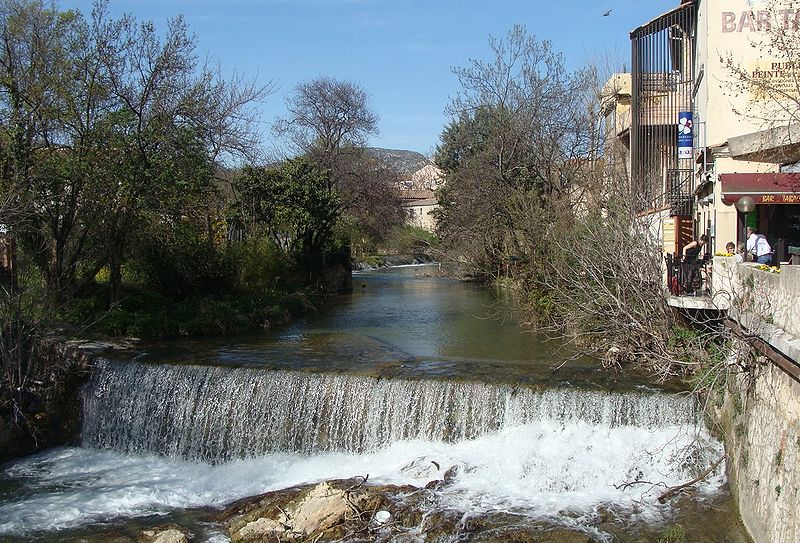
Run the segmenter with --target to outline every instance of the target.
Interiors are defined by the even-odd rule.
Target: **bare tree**
[[[352,154],[364,146],[371,135],[378,134],[378,117],[370,107],[366,91],[356,83],[321,77],[308,82],[299,84],[286,101],[288,116],[276,122],[275,127],[277,133],[287,138],[296,154],[306,155],[316,162],[320,167],[331,170],[331,189],[347,174],[346,164]]]
[[[448,109],[454,120],[444,130],[435,160],[445,173],[445,183],[440,195],[442,206],[438,224],[445,248],[474,272],[484,276],[500,270],[510,257],[532,260],[541,233],[531,229],[530,212],[545,209],[550,201],[564,198],[571,194],[587,169],[593,170],[595,136],[590,106],[593,102],[591,70],[582,70],[572,73],[565,68],[563,59],[547,41],[538,41],[521,26],[516,26],[502,39],[490,39],[491,56],[488,61],[472,60],[467,67],[454,69],[462,88]],[[524,210],[521,216],[514,209]]]
[[[372,109],[366,91],[356,83],[325,77],[321,77],[297,86],[286,100],[288,115],[275,123],[275,131],[287,140],[293,152],[306,157],[330,173],[327,182],[327,190],[339,200],[339,214],[344,216],[347,224],[354,226],[350,233],[366,234],[376,240],[388,234],[392,227],[402,223],[404,217],[396,191],[398,173],[370,154],[365,147],[370,136],[378,133],[378,117]]]

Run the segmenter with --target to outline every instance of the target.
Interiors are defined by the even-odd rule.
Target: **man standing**
[[[754,255],[756,263],[765,264],[770,264],[773,257],[772,249],[766,238],[763,234],[757,234],[753,228],[748,226],[746,230],[747,232],[747,253]]]

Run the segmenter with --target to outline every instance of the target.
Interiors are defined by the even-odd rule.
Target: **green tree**
[[[264,229],[276,245],[286,253],[293,256],[311,276],[322,271],[325,253],[333,248],[335,242],[334,229],[341,212],[337,195],[328,191],[329,174],[307,159],[293,159],[286,162],[279,167],[267,168],[246,167],[237,184],[241,203],[241,213],[251,232],[257,232],[260,227]]]
[[[56,302],[72,288],[79,270],[91,248],[93,230],[99,221],[96,204],[98,187],[93,174],[95,154],[92,146],[98,118],[102,115],[106,103],[103,90],[96,82],[99,65],[89,41],[89,28],[77,12],[59,12],[53,4],[39,1],[7,0],[0,4],[0,157],[2,163],[2,192],[14,195],[17,213],[9,225],[11,233],[30,254],[46,278],[50,292]]]
[[[111,266],[110,301],[119,299],[122,265],[128,255],[131,237],[149,221],[161,221],[221,206],[213,205],[216,167],[234,157],[252,159],[257,143],[255,104],[270,92],[270,88],[234,78],[226,81],[215,68],[197,62],[196,40],[180,17],[169,21],[163,38],[149,22],[140,23],[131,17],[110,18],[105,1],[96,3],[89,21],[78,12],[59,12],[54,4],[36,0],[4,0],[0,5],[0,159],[3,193],[14,193],[24,212],[10,228],[43,272],[56,303],[83,281],[91,281],[101,266]]]
[[[100,54],[115,104],[114,120],[109,127],[112,143],[106,150],[114,156],[109,162],[107,191],[105,195],[105,247],[111,270],[111,301],[118,299],[122,265],[131,236],[144,221],[184,215],[187,207],[201,205],[215,190],[213,172],[221,160],[231,154],[252,159],[254,112],[251,106],[267,94],[270,88],[225,81],[214,69],[196,64],[196,41],[181,17],[170,20],[164,39],[159,37],[152,23],[140,24],[129,16],[114,21],[101,12],[96,12],[94,27],[99,29]]]

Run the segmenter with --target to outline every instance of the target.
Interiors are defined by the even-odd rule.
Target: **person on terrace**
[[[744,262],[745,252],[745,245],[742,241],[735,244],[731,241],[726,244],[726,252],[729,254],[734,256],[737,263]]]
[[[691,242],[686,245],[683,249],[683,260],[686,262],[692,262],[698,259],[700,252],[709,240],[706,234],[702,234],[698,239]]]
[[[770,264],[773,258],[773,251],[765,236],[761,234],[756,233],[754,229],[748,226],[746,230],[747,232],[747,242],[746,247],[747,253],[752,254],[756,262],[767,265]]]
[[[695,289],[695,282],[700,268],[698,259],[701,251],[708,241],[708,236],[704,234],[697,239],[684,246],[683,251],[684,275],[685,280],[683,286],[687,294],[693,293]]]

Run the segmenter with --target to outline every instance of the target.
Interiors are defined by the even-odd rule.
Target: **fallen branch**
[[[631,481],[623,483],[619,485],[612,485],[618,490],[626,490],[630,487],[637,485],[641,485],[645,484],[654,487],[664,484],[662,483],[654,483],[649,481],[639,480],[634,480],[636,481]]]
[[[702,474],[696,478],[683,484],[671,487],[665,492],[658,497],[658,502],[663,504],[666,500],[701,481],[708,477],[719,465],[727,456],[723,454],[711,467]]]

